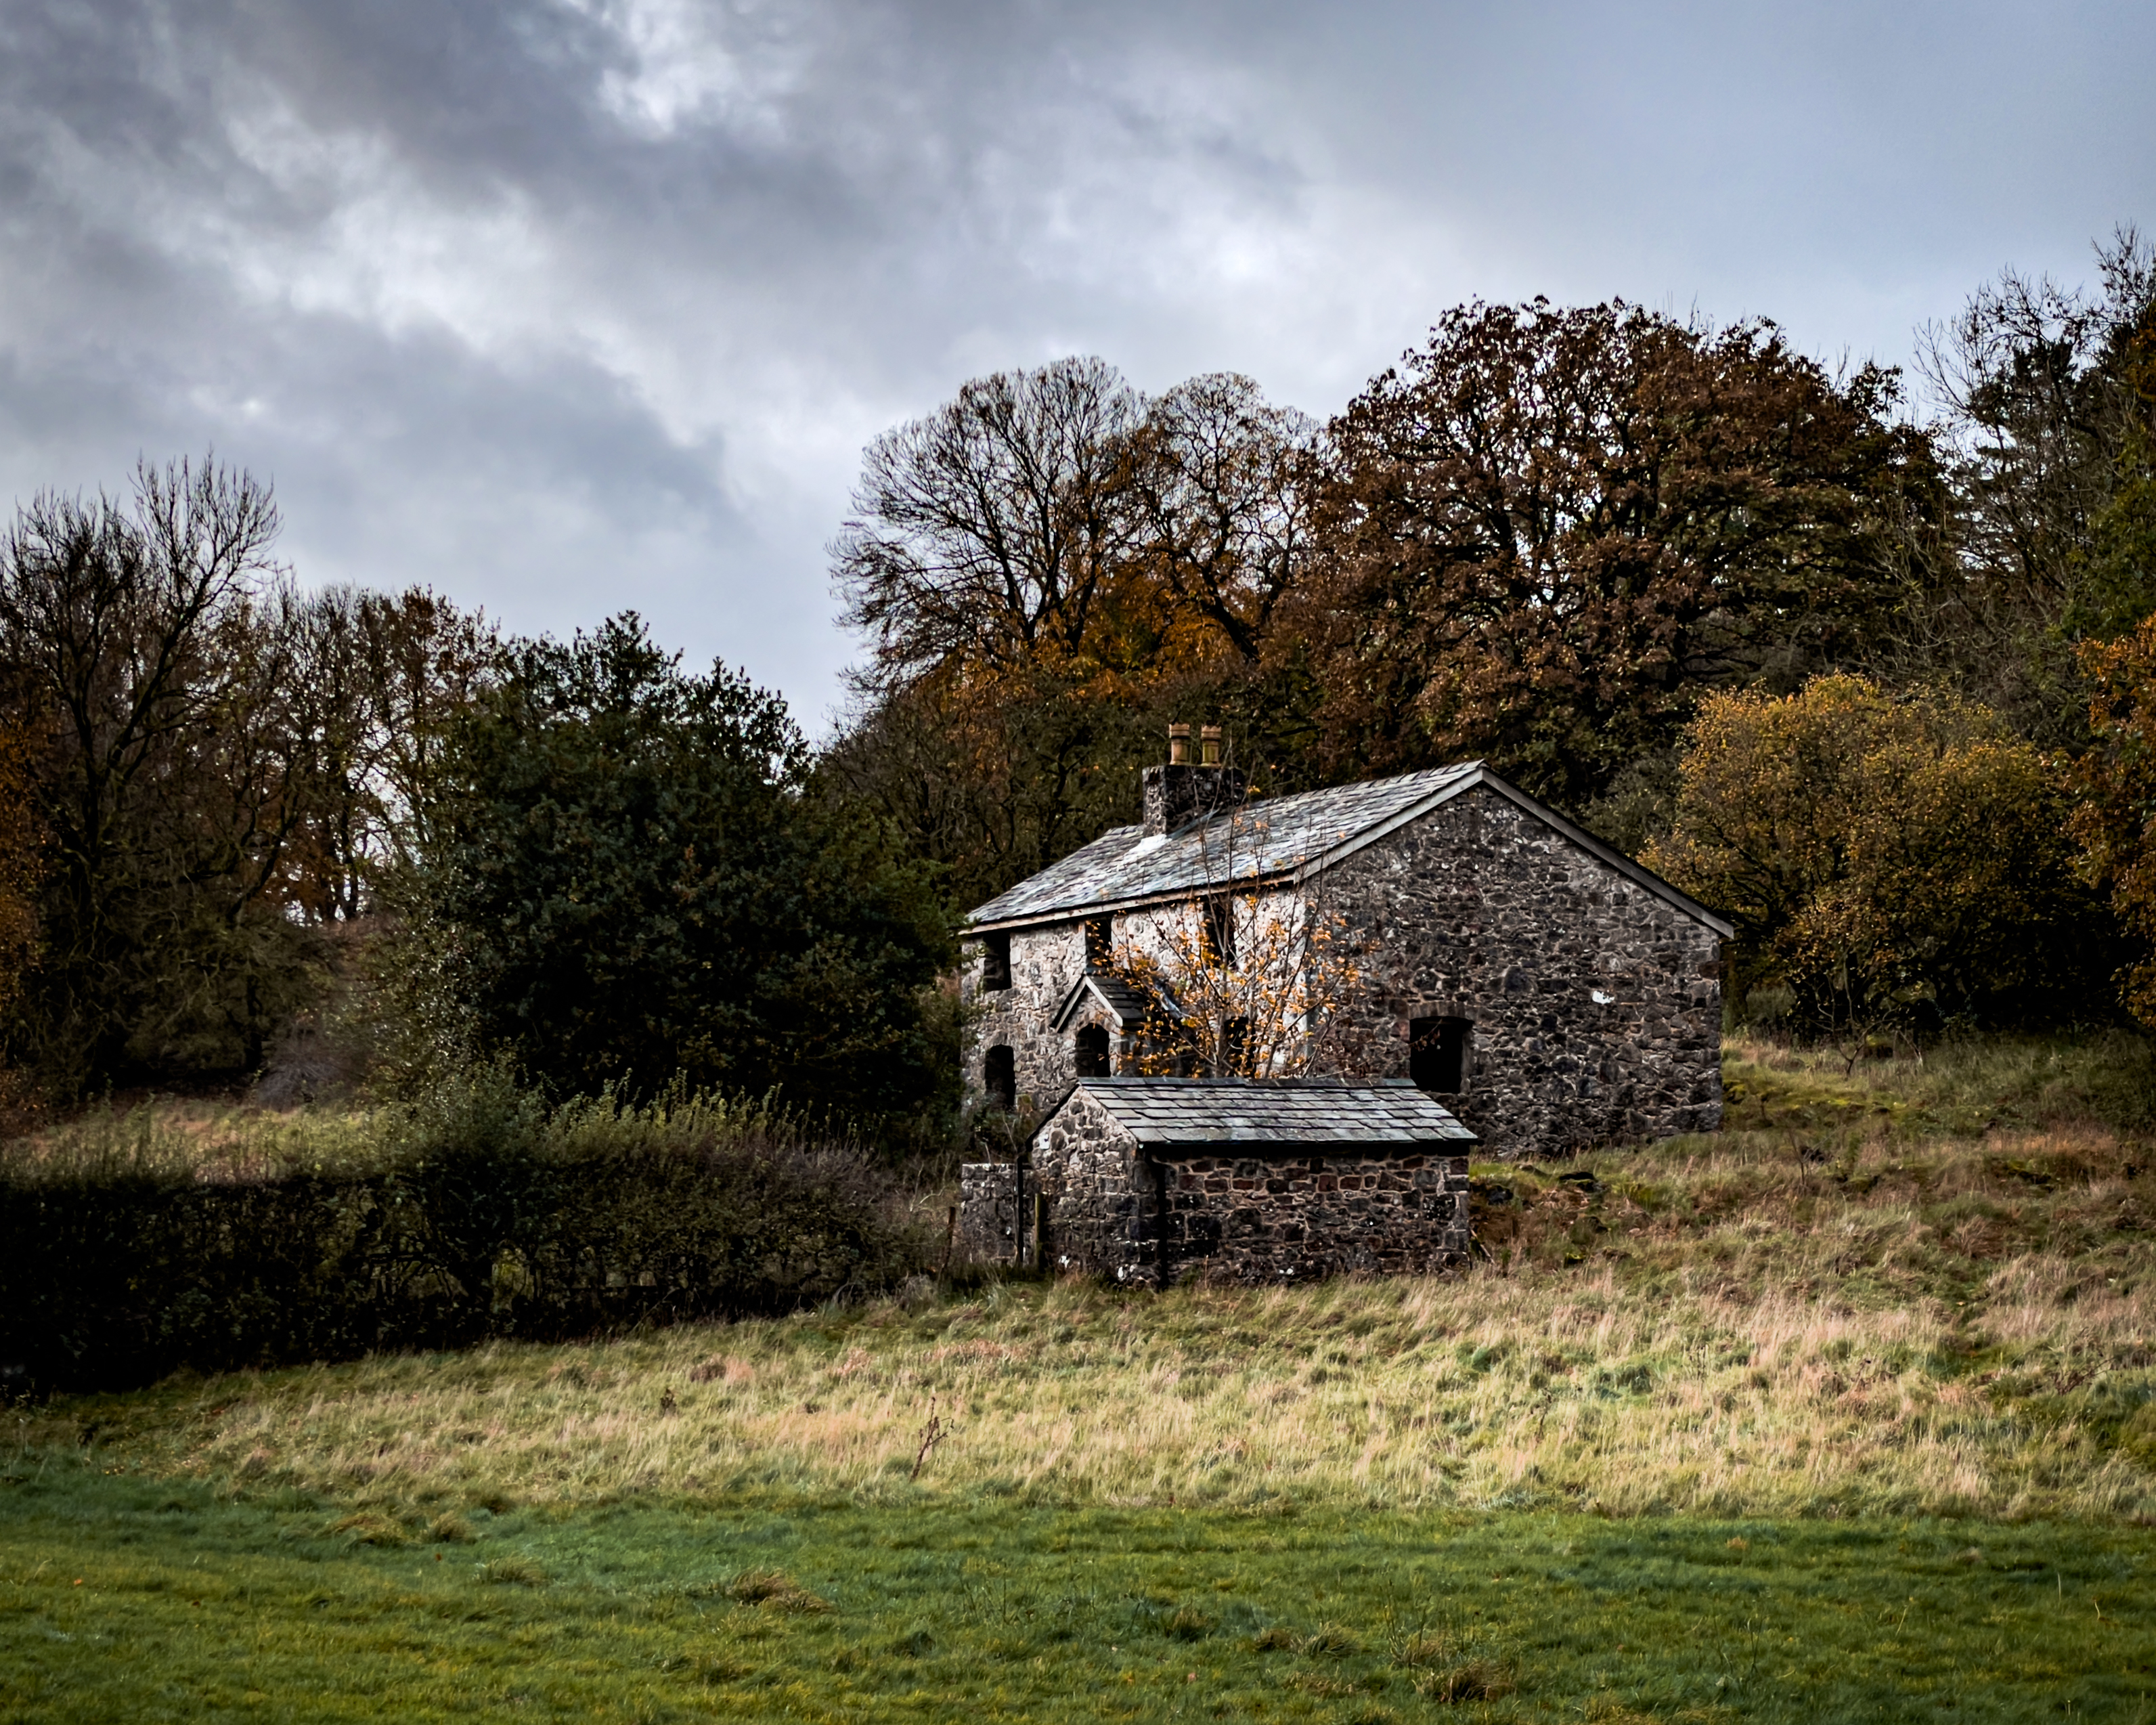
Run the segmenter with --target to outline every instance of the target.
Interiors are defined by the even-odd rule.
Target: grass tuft
[[[476,1565],[478,1578],[483,1584],[541,1588],[547,1586],[549,1579],[542,1566],[513,1553]]]
[[[833,1608],[827,1600],[803,1588],[782,1572],[769,1570],[744,1570],[726,1584],[724,1594],[737,1604],[764,1607],[783,1613],[806,1615],[829,1613]]]

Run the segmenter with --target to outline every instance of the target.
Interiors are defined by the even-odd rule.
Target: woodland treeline
[[[1765,320],[1712,328],[1627,305],[1465,305],[1325,423],[1270,402],[1250,378],[1207,375],[1147,397],[1096,358],[987,377],[871,444],[832,563],[844,618],[866,644],[849,722],[819,747],[739,671],[686,668],[627,614],[568,643],[506,638],[484,617],[432,592],[305,591],[275,560],[277,508],[264,486],[215,462],[145,468],[122,496],[49,492],[19,506],[0,555],[0,1019],[15,1103],[56,1105],[128,1086],[401,1082],[502,1060],[561,1095],[768,1089],[858,1118],[921,1121],[954,1106],[953,928],[963,911],[1132,815],[1135,778],[1171,719],[1219,722],[1262,794],[1479,757],[1736,919],[1732,1009],[1804,1031],[2156,1018],[2156,259],[2130,231],[2102,245],[2085,288],[2003,275],[1926,339],[1919,377],[1821,364]]]

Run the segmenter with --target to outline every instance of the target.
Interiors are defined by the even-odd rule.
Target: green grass
[[[1307,1512],[1299,1515],[1031,1507],[990,1499],[650,1502],[575,1512],[470,1507],[466,1538],[380,1545],[339,1506],[290,1493],[236,1502],[198,1486],[105,1471],[78,1455],[22,1454],[0,1490],[0,1713],[11,1721],[461,1718],[915,1720],[1420,1719],[1990,1720],[2156,1717],[2156,1536],[2146,1531],[1952,1523]]]
[[[814,1309],[790,1318],[199,1378],[17,1411],[0,1482],[0,1719],[548,1717],[806,1719],[2000,1719],[2156,1717],[2156,1172],[2148,1050],[2136,1041],[1987,1043],[1879,1062],[1733,1044],[1728,1130],[1549,1167],[1477,1166],[1486,1265],[1445,1280],[1136,1295],[1070,1281]]]

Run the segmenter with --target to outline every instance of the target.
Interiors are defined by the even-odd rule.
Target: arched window
[[[1110,1038],[1106,1028],[1096,1025],[1080,1029],[1075,1038],[1075,1075],[1080,1078],[1110,1076]]]
[[[988,1106],[1009,1112],[1015,1108],[1016,1086],[1014,1050],[1008,1045],[998,1045],[988,1050],[983,1065],[983,1089]]]

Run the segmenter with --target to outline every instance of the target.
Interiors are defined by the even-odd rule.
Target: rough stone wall
[[[1044,1235],[1035,1260],[1057,1269],[1093,1273],[1119,1281],[1147,1280],[1158,1253],[1158,1177],[1131,1135],[1089,1093],[1079,1089],[1034,1137],[1031,1171],[1042,1195]]]
[[[1009,1263],[1015,1260],[1019,1240],[1019,1198],[1015,1163],[963,1163],[961,1169],[961,1204],[956,1240],[957,1255],[963,1260],[983,1263]]]
[[[1432,1273],[1462,1261],[1471,1245],[1465,1155],[1147,1155],[1102,1106],[1080,1089],[1035,1137],[1024,1200],[1018,1202],[1012,1164],[969,1164],[964,1168],[959,1240],[972,1258],[1010,1263],[1017,1254],[1022,1213],[1026,1262],[1162,1287],[1186,1281],[1263,1286],[1342,1275]]]
[[[1432,1273],[1462,1262],[1470,1247],[1467,1161],[1466,1156],[1291,1154],[1194,1157],[1165,1162],[1159,1264],[1163,1285],[1188,1280],[1250,1286],[1308,1281],[1353,1272],[1391,1275]]]
[[[984,949],[978,942],[970,942],[961,983],[963,998],[978,1009],[967,1056],[966,1085],[970,1094],[980,1093],[987,1050],[1001,1044],[1013,1048],[1019,1107],[1051,1108],[1062,1096],[1075,1078],[1072,1038],[1052,1029],[1055,1014],[1086,968],[1083,922],[1071,920],[1014,932],[1010,935],[1011,987],[988,991],[982,988]]]
[[[1486,788],[1478,786],[1363,850],[1321,877],[1323,911],[1340,916],[1361,946],[1359,985],[1342,1010],[1333,1064],[1342,1073],[1377,1077],[1408,1076],[1410,1019],[1455,1016],[1472,1022],[1464,1093],[1447,1103],[1481,1138],[1483,1152],[1508,1158],[1565,1153],[1599,1142],[1714,1129],[1721,1121],[1719,941],[1713,932]]]

